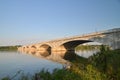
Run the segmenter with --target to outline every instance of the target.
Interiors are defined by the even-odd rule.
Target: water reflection
[[[34,54],[32,53],[28,53],[24,54],[26,53],[16,52],[0,52],[0,79],[1,80],[1,78],[2,78],[9,75],[10,77],[14,76],[14,73],[15,75],[18,71],[22,70],[24,73],[28,74],[26,73],[34,74],[34,73],[39,71],[43,69],[44,68],[45,70],[48,69],[48,71],[52,72],[53,70],[53,69],[57,68],[61,68],[64,66],[60,64],[43,58],[41,58],[40,59],[40,55],[41,57],[44,57],[39,54],[39,53]],[[37,57],[33,57],[33,55],[36,55]],[[28,55],[29,54],[31,55]]]
[[[70,51],[67,51],[64,56],[63,58],[66,60],[67,60],[71,61],[76,60],[77,57],[79,57],[75,52],[74,50]]]
[[[75,60],[77,56],[78,57],[79,56],[87,58],[92,55],[100,51],[97,49],[96,51],[96,49],[94,50],[83,50],[85,51],[81,50],[77,51],[71,50],[65,51],[67,50],[61,50],[57,51],[55,50],[51,52],[46,51],[42,51],[38,50],[40,51],[30,50],[29,51],[27,50],[21,51],[32,55],[39,57],[42,57],[46,59],[53,60],[51,61],[56,61],[64,63],[65,61],[65,63],[69,61]]]
[[[65,51],[67,50],[61,50],[57,51],[55,50],[50,53],[47,51],[27,51],[27,54],[29,54],[36,57],[42,58],[53,61],[53,62],[57,62],[65,66],[66,68],[71,65],[71,61],[76,61],[83,57],[86,58],[87,58],[92,55],[97,53],[98,52],[100,51],[98,50],[83,50],[85,51],[78,50],[80,51],[69,50]]]
[[[52,61],[60,63],[64,65],[67,64],[71,63],[70,62],[64,59],[64,55],[66,54],[66,51],[60,50],[62,51],[55,51],[51,53],[53,54],[51,54],[47,51],[43,52],[39,51],[33,51],[35,52],[32,51],[22,51],[22,54],[24,52],[24,54],[28,54],[36,57],[43,58],[48,60],[52,60]]]
[[[82,50],[76,51],[73,50],[69,51],[62,50],[56,51],[52,51],[52,53],[51,53],[47,51],[42,52],[44,51],[31,51],[33,50],[25,51],[27,50],[23,51],[24,52],[31,55],[44,58],[47,59],[57,62],[59,62],[63,64],[66,64],[68,62],[77,59],[75,58],[79,56],[87,58],[92,55],[98,52],[100,51],[98,50],[88,50],[80,51]]]

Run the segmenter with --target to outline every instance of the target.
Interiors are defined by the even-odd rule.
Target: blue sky
[[[10,45],[23,44],[27,44],[31,43],[44,41],[53,39],[65,37],[70,36],[79,35],[93,32],[110,29],[115,28],[119,28],[120,26],[120,0],[0,0],[0,46],[3,45]]]

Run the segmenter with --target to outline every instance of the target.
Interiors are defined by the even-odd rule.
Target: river
[[[54,70],[52,69],[58,68],[62,68],[63,66],[62,64],[48,60],[47,60],[43,58],[37,57],[30,55],[18,52],[7,52],[5,51],[3,52],[4,51],[0,52],[0,79],[1,80],[1,78],[6,77],[6,76],[13,77],[18,71],[22,71],[26,74],[28,74],[28,73],[32,75],[33,74],[37,72],[42,70],[44,67],[44,69],[49,71],[51,72]]]
[[[44,69],[49,71],[50,72],[51,72],[56,68],[60,69],[64,67],[63,66],[62,62],[64,62],[65,64],[66,60],[62,59],[60,59],[60,58],[55,55],[56,56],[52,56],[52,59],[51,58],[51,56],[47,58],[50,58],[48,59],[44,58],[40,56],[37,55],[37,56],[29,54],[28,54],[21,52],[15,51],[17,52],[1,51],[0,52],[0,79],[2,79],[2,78],[7,76],[12,77],[19,71],[22,71],[23,73],[32,75]],[[91,51],[77,51],[76,53],[80,56],[87,58],[92,55],[92,54],[98,52],[93,50]],[[59,62],[57,62],[56,58],[57,58]],[[52,60],[48,60],[50,59],[51,59]],[[60,61],[61,60],[61,63]]]

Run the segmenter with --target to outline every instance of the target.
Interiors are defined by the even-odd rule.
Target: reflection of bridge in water
[[[58,62],[62,64],[70,64],[70,62],[69,61],[62,58],[60,57],[62,56],[56,55],[60,53],[65,53],[65,51],[63,51],[59,52],[61,51],[53,53],[50,55],[50,53],[48,51],[44,52],[39,52],[41,51],[36,52],[26,51],[28,52],[24,51],[20,51],[24,54],[28,54],[36,57],[45,59],[50,60],[56,62]],[[74,57],[72,56],[71,56],[72,59]],[[75,52],[74,55],[76,55]],[[69,58],[70,58],[70,57],[69,57]]]
[[[97,32],[89,34],[79,36],[75,36],[71,37],[63,38],[55,40],[53,40],[45,42],[38,43],[36,44],[26,45],[18,48],[19,51],[22,51],[27,53],[31,52],[30,53],[38,55],[39,54],[47,58],[50,58],[50,56],[57,57],[58,54],[59,56],[59,57],[69,60],[69,59],[71,60],[76,58],[76,54],[74,54],[75,50],[75,47],[81,44],[89,42],[95,42],[104,43],[102,44],[107,45],[113,49],[120,49],[120,28],[116,28],[116,29],[107,30],[105,31]]]

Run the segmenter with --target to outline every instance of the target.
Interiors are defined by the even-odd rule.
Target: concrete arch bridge
[[[106,45],[110,46],[113,49],[120,49],[120,28],[114,28],[116,29],[112,29],[104,31],[96,32],[88,34],[75,36],[63,38],[49,41],[45,42],[37,43],[38,44],[25,45],[21,47],[18,48],[19,51],[24,51],[29,52],[29,51],[33,53],[38,52],[44,53],[45,52],[49,52],[49,54],[54,54],[54,53],[59,55],[63,57],[65,56],[65,55],[68,51],[72,51],[74,52],[76,46],[77,46],[84,43],[91,42],[98,42],[103,44]],[[61,53],[56,53],[59,51],[64,51]]]

